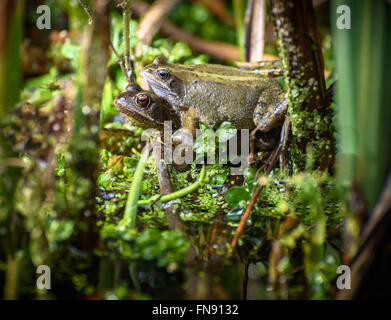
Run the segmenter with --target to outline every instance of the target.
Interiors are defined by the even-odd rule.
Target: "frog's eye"
[[[148,106],[150,102],[150,99],[148,95],[144,94],[140,94],[136,96],[136,101],[139,106],[144,107]]]
[[[169,70],[165,68],[162,68],[157,70],[157,75],[163,80],[167,79],[170,75],[170,74]]]

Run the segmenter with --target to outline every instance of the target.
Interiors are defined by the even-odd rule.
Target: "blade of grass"
[[[344,241],[345,251],[345,263],[349,262],[357,249],[360,241],[359,236],[363,218],[357,204],[360,200],[366,207],[363,211],[372,207],[378,197],[387,175],[391,162],[389,150],[391,133],[389,124],[391,120],[389,87],[391,82],[389,72],[391,66],[389,56],[391,42],[387,36],[390,25],[390,10],[385,1],[371,1],[367,0],[347,1],[334,0],[332,8],[335,46],[336,65],[339,79],[336,87],[337,111],[336,115],[339,135],[338,148],[338,173],[341,178],[352,186],[352,192],[354,199],[354,212],[348,212],[346,216]],[[337,8],[342,5],[350,7],[351,23],[351,29],[338,29],[335,22],[342,15],[337,13]]]
[[[138,201],[138,205],[148,205],[154,202],[158,201],[162,203],[174,200],[185,196],[193,192],[202,186],[207,182],[208,178],[206,172],[206,166],[204,165],[201,170],[199,178],[196,182],[185,188],[172,193],[161,196],[159,195],[146,200],[142,200]]]
[[[128,195],[127,202],[125,208],[124,216],[119,225],[124,226],[131,228],[136,228],[136,218],[138,205],[138,201],[140,193],[141,186],[143,179],[144,171],[150,152],[149,141],[144,148],[141,154],[133,179]]]
[[[13,151],[12,146],[0,130],[0,203],[2,222],[8,226],[5,228],[12,231],[1,239],[0,246],[0,251],[5,252],[7,256],[7,262],[4,280],[4,299],[18,299],[20,271],[21,262],[23,258],[23,252],[17,250],[20,237],[25,235],[21,229],[15,207],[15,192],[22,174],[22,169],[12,164],[9,160],[17,157],[17,154]],[[22,40],[23,28],[24,4],[24,0],[2,0],[0,3],[0,117],[2,118],[12,109],[19,98],[21,82],[21,66],[19,53]]]
[[[243,0],[233,0],[233,4],[235,23],[237,41],[239,48],[240,61],[244,61],[244,53],[245,33],[245,24],[244,20],[245,12],[245,4]]]

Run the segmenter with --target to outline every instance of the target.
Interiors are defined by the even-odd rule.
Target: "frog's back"
[[[200,81],[196,80],[187,86],[186,99],[186,103],[195,109],[198,120],[207,124],[214,129],[223,121],[229,121],[238,129],[250,129],[254,127],[253,117],[253,113],[257,103],[260,93],[258,86],[249,87],[244,83],[238,83],[234,86],[227,86],[227,83],[216,81]]]
[[[182,79],[189,79],[210,80],[214,78],[221,81],[227,80],[231,81],[231,80],[247,82],[256,81],[264,81],[265,77],[264,75],[247,70],[240,69],[233,67],[223,65],[213,64],[204,64],[182,65],[171,64],[169,66],[172,71]]]

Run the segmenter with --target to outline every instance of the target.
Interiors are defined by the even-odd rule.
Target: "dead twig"
[[[281,132],[280,136],[280,140],[276,148],[269,157],[265,164],[257,171],[256,179],[258,179],[258,173],[266,167],[266,176],[268,176],[275,166],[278,158],[285,152],[287,142],[290,128],[290,120],[289,116],[286,116]],[[251,197],[250,201],[240,221],[239,225],[236,229],[235,235],[231,242],[231,247],[232,249],[228,256],[230,256],[235,248],[249,216],[257,201],[259,195],[266,184],[268,179],[259,178],[259,185]]]
[[[259,178],[259,185],[253,194],[247,207],[236,230],[233,240],[231,242],[231,247],[232,249],[228,256],[230,256],[235,248],[237,244],[239,238],[242,233],[249,216],[257,201],[258,197],[260,193],[263,189],[267,182],[267,179]],[[280,140],[279,144],[269,157],[267,161],[263,167],[259,171],[266,167],[265,175],[268,176],[275,166],[278,158],[280,157],[281,153],[285,151],[290,125],[290,120],[288,115],[284,122],[283,127],[281,131]]]
[[[151,142],[153,150],[155,166],[160,188],[160,194],[163,195],[168,194],[174,192],[173,187],[171,182],[170,175],[166,161],[164,159],[164,152],[162,146],[162,134],[156,134],[151,137]],[[182,222],[180,218],[174,212],[175,206],[171,205],[165,209],[169,225],[170,230],[177,230],[182,228]]]
[[[124,46],[124,50],[125,68],[128,73],[131,71],[130,58],[130,45],[129,41],[130,37],[129,31],[130,25],[130,17],[131,13],[130,6],[130,0],[125,0],[122,2],[123,22],[123,32]]]
[[[180,0],[157,0],[149,8],[147,12],[140,22],[139,27],[138,25],[137,35],[140,40],[136,47],[135,52],[136,56],[141,56],[143,45],[149,45],[154,35],[159,28],[162,23],[164,19],[172,9]]]
[[[217,41],[205,40],[184,31],[172,23],[166,20],[162,20],[160,27],[160,31],[171,39],[186,42],[196,51],[201,52],[218,59],[228,61],[235,61],[239,60],[239,50],[237,46]],[[150,6],[146,3],[142,1],[133,0],[131,3],[131,9],[134,14],[140,16],[148,11]],[[267,60],[279,59],[277,57],[270,55],[264,55],[263,58]]]
[[[174,24],[166,20],[163,20],[160,27],[161,32],[170,38],[176,40],[182,41],[187,43],[194,49],[199,52],[202,52],[219,59],[226,60],[239,60],[239,51],[236,46],[216,41],[209,41],[192,35],[184,31],[179,28]],[[150,6],[145,2],[133,0],[131,4],[131,8],[134,13],[139,16],[147,12]]]
[[[212,14],[218,19],[223,22],[227,23],[233,26],[234,24],[234,18],[232,14],[227,10],[227,7],[224,0],[212,0],[214,1],[206,0],[192,0],[192,2],[200,4],[203,6]]]
[[[238,227],[237,228],[233,239],[231,242],[231,246],[232,250],[234,250],[237,244],[239,238],[243,231],[245,225],[251,212],[254,207],[260,193],[266,184],[267,183],[266,179],[260,179],[260,183],[259,185],[253,194],[249,203],[242,217]],[[269,175],[271,171],[274,167],[277,161],[280,150],[279,146],[270,156],[268,161],[269,165],[266,171],[266,175]]]
[[[245,27],[246,29],[244,49],[245,49],[245,61],[253,62],[256,61],[260,61],[263,59],[263,55],[265,43],[265,36],[266,14],[266,0],[249,0],[247,7],[245,19]]]
[[[91,25],[94,21],[92,12],[87,3],[83,0],[79,0],[79,2],[83,7],[89,18],[89,23],[91,23]]]

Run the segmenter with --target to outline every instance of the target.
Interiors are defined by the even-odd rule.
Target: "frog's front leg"
[[[258,100],[257,105],[254,111],[253,115],[254,123],[256,126],[252,132],[250,138],[250,151],[249,162],[255,162],[255,154],[254,150],[255,144],[255,138],[258,131],[265,133],[270,131],[281,126],[284,120],[287,110],[288,105],[286,100],[284,94],[278,86],[274,88],[269,88],[262,94]],[[267,149],[270,147],[270,143],[265,144],[263,149]],[[258,143],[263,143],[263,141],[258,138]]]
[[[258,131],[267,132],[277,127],[281,126],[285,117],[287,111],[288,105],[283,92],[276,95],[272,94],[262,95],[259,99],[253,115],[254,122],[256,127],[254,133]]]

